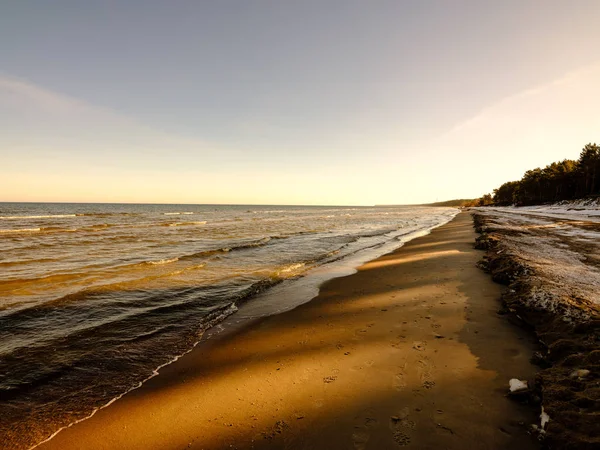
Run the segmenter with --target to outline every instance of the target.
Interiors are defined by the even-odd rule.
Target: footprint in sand
[[[415,341],[413,344],[413,349],[417,350],[418,351],[424,351],[426,347],[426,342],[422,341]]]
[[[393,438],[396,443],[400,446],[405,446],[409,445],[411,441],[410,436],[403,432],[399,430],[395,430],[393,433]]]
[[[409,409],[405,407],[396,415],[390,417],[390,422],[389,426],[392,433],[394,442],[400,446],[406,446],[410,444],[411,440],[410,436],[408,433],[409,431],[414,429],[416,425],[414,421],[409,420]]]
[[[401,347],[402,343],[406,343],[406,336],[404,335],[398,335],[397,339],[390,344],[392,347],[397,348]]]
[[[367,429],[371,428],[377,425],[378,423],[377,419],[370,417],[366,417],[364,420],[364,424]]]
[[[305,368],[302,375],[299,377],[299,381],[302,382],[308,381],[308,380],[312,379],[314,370],[307,368]]]
[[[366,449],[366,445],[370,437],[370,435],[368,431],[364,430],[355,430],[352,436],[353,445],[356,450],[362,450]]]
[[[357,450],[362,450],[366,449],[366,445],[370,438],[370,430],[378,425],[378,421],[371,416],[372,411],[366,411],[364,412],[370,416],[365,417],[362,415],[355,418],[354,423],[355,421],[354,431],[352,435],[353,446]]]
[[[407,385],[404,372],[400,372],[395,375],[394,374],[393,382],[393,386],[395,390],[400,391],[404,389]]]
[[[430,389],[434,387],[436,382],[427,380],[422,383],[422,384],[425,389]]]
[[[432,374],[434,367],[430,362],[429,358],[425,357],[418,361],[418,370],[420,379],[423,387],[428,390],[434,387],[436,383],[435,384],[434,378]]]

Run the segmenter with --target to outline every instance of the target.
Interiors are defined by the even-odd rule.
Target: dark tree
[[[498,188],[493,190],[493,203],[500,206],[506,206],[514,204],[516,202],[515,197],[515,193],[519,185],[520,181],[513,181],[505,183]]]
[[[600,195],[600,146],[590,143],[583,148],[578,161],[566,159],[562,161],[551,163],[542,169],[538,168],[526,171],[521,180],[504,183],[498,188],[493,190],[493,198],[488,194],[474,202],[478,205],[486,205],[493,204],[501,206],[513,205],[530,205],[568,200],[591,196],[595,197]]]
[[[590,143],[585,146],[582,151],[578,163],[578,169],[580,173],[580,183],[579,185],[583,196],[598,194],[600,190],[600,180],[598,179],[600,176],[600,148],[595,144]]]

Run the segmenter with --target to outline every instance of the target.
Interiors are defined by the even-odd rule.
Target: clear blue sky
[[[349,0],[253,1],[19,1],[0,4],[0,200],[346,204],[409,203],[478,196],[511,179],[519,178],[526,169],[567,157],[575,159],[584,143],[600,139],[600,86],[600,1],[353,1]]]

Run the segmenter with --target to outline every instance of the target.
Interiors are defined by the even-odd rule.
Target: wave
[[[92,226],[77,228],[67,228],[56,226],[41,227],[31,228],[9,229],[0,229],[0,233],[7,234],[30,233],[36,232],[43,233],[68,233],[79,232],[96,231],[105,229],[116,225],[108,224],[98,224]]]
[[[190,254],[155,260],[140,261],[127,264],[117,265],[110,267],[94,265],[90,265],[81,267],[76,272],[62,273],[51,273],[39,277],[25,278],[12,278],[3,280],[0,284],[5,285],[12,285],[17,283],[48,282],[53,282],[58,283],[85,276],[95,277],[109,274],[113,275],[120,272],[151,266],[158,266],[209,256],[265,246],[273,239],[285,239],[287,236],[268,236],[258,240],[236,243],[230,246],[203,250]],[[179,269],[178,273],[189,270],[190,268]],[[99,267],[103,269],[99,271],[91,270]],[[161,276],[169,276],[169,274],[162,274]],[[199,266],[193,266],[192,267],[199,268]]]
[[[101,217],[120,216],[136,216],[140,215],[140,213],[120,212],[118,213],[79,213],[75,214],[76,216],[81,217]]]
[[[301,262],[300,263],[296,263],[285,266],[281,268],[274,273],[278,276],[279,276],[283,274],[289,274],[305,267],[307,263]]]
[[[191,212],[166,212],[162,214],[165,215],[192,215],[197,213]]]
[[[56,218],[60,218],[75,217],[78,215],[74,214],[59,214],[57,215],[41,215],[19,216],[0,216],[0,220],[12,220],[29,219],[33,219]]]
[[[60,432],[76,424],[84,421],[94,416],[99,411],[107,407],[127,394],[141,387],[145,382],[159,375],[160,369],[173,363],[192,351],[199,343],[204,333],[210,328],[223,321],[229,316],[238,310],[234,303],[216,310],[204,317],[204,322],[197,334],[197,338],[190,348],[153,369],[150,375],[145,378],[118,395],[112,398],[102,406],[93,408],[87,416],[78,419],[63,426],[54,432],[48,437],[32,446],[30,449],[31,450],[54,438]]]
[[[5,234],[26,233],[40,232],[43,229],[39,228],[24,228],[22,229],[2,229],[1,228],[0,233]]]
[[[161,224],[161,226],[171,227],[180,226],[181,226],[202,225],[208,223],[205,221],[193,221],[189,222],[176,222]]]
[[[186,222],[188,223],[165,224],[148,224],[144,223],[140,224],[120,224],[104,223],[78,227],[71,227],[67,228],[58,226],[53,226],[30,228],[4,229],[0,229],[0,233],[9,234],[28,233],[37,232],[50,234],[51,233],[72,233],[77,232],[81,233],[102,231],[110,228],[123,230],[128,229],[134,230],[135,229],[149,228],[157,226],[171,226],[199,224],[204,224],[207,222]]]
[[[49,273],[39,277],[23,278],[8,278],[0,281],[0,286],[6,286],[24,283],[46,283],[51,282],[56,283],[63,282],[88,276],[92,279],[97,279],[97,277],[121,275],[125,274],[132,270],[139,269],[150,266],[159,266],[173,263],[179,261],[180,257],[173,257],[156,260],[148,260],[125,264],[110,266],[103,264],[93,264],[79,267],[77,271],[64,273],[62,272]],[[7,263],[0,263],[0,267],[4,265],[8,266],[22,264],[36,264],[45,260],[36,260],[34,261]],[[205,253],[208,255],[215,253],[224,252],[223,248],[199,253]],[[107,287],[108,285],[95,286],[97,288]],[[180,273],[187,270],[187,268],[177,271]],[[148,276],[149,280],[158,276]],[[189,259],[185,256],[180,258],[182,259]],[[49,258],[44,261],[54,261]],[[159,276],[167,276],[170,274],[163,274]],[[137,281],[133,278],[131,281]],[[192,266],[197,268],[199,266]]]
[[[48,227],[40,227],[40,231],[44,233],[66,232],[75,232],[81,230],[77,228],[67,228],[54,226],[50,226]]]
[[[273,239],[269,236],[259,240],[241,243],[228,247],[223,247],[215,249],[204,250],[194,253],[186,255],[179,258],[182,260],[187,259],[191,259],[204,256],[209,256],[214,254],[223,253],[228,253],[234,251],[242,250],[252,248],[261,247],[267,244]]]
[[[40,308],[45,309],[61,305],[63,306],[72,303],[78,303],[85,299],[88,299],[109,294],[110,292],[127,291],[123,286],[132,283],[136,285],[145,282],[179,275],[201,269],[207,266],[205,262],[169,272],[152,275],[148,275],[128,280],[90,286],[41,303],[37,303],[17,309],[12,307],[0,308],[0,310],[4,313],[0,315],[0,322],[7,320],[23,320],[23,318],[30,320],[37,313]],[[61,281],[60,278],[79,278],[82,274],[75,274],[71,275],[53,275],[36,279],[14,280],[8,280],[5,284],[17,282],[43,280]],[[134,264],[128,267],[144,265],[166,264],[179,260],[175,257],[173,260],[165,261],[150,261]],[[160,299],[164,300],[165,296],[161,294]],[[130,288],[131,293],[136,290]],[[204,289],[207,287],[201,287],[198,289]]]
[[[285,210],[249,210],[246,212],[251,212],[255,214],[260,213],[268,213],[266,214],[273,213],[286,213],[291,212],[293,211]]]
[[[148,275],[126,281],[125,284],[130,283],[137,285],[143,282],[148,282],[154,280],[166,278],[179,275],[204,268],[207,263],[200,263],[202,264],[193,265],[169,272]],[[119,282],[115,283],[110,283],[99,286],[95,289],[93,288],[86,291],[89,293],[102,292],[113,287],[118,287],[122,286],[123,282]],[[169,260],[150,261],[141,263],[135,265],[164,265],[179,261],[179,258],[173,258]]]
[[[99,267],[96,265],[91,265],[80,267],[78,272],[48,274],[40,277],[7,279],[0,284],[7,284],[39,282],[59,282],[81,277],[87,275],[94,277],[108,274],[112,274],[137,268],[141,268],[149,266],[158,266],[176,262],[211,256],[217,254],[227,253],[247,249],[259,247],[267,245],[273,238],[269,236],[258,240],[239,243],[230,246],[203,250],[190,254],[155,260],[149,260],[120,265],[116,265],[112,267],[100,266],[105,270],[99,271],[89,270]],[[275,239],[285,239],[285,237],[272,237]]]
[[[97,230],[112,227],[118,226],[115,224],[101,223],[103,224],[90,225],[92,226],[81,228],[81,230]]]
[[[180,274],[196,270],[206,267],[206,263],[202,263],[200,264],[191,266],[178,270],[169,273],[165,276],[171,276],[180,275]]]
[[[9,278],[0,281],[0,286],[8,286],[23,283],[50,283],[48,282],[57,283],[69,281],[73,279],[81,279],[85,277],[91,277],[92,280],[100,276],[105,276],[109,274],[114,276],[116,272],[120,272],[130,270],[138,267],[163,265],[178,261],[178,257],[167,259],[136,262],[131,264],[118,265],[111,267],[107,267],[103,265],[94,264],[80,267],[76,271],[70,272],[59,272],[49,273],[39,277],[23,278]],[[100,268],[104,270],[92,270]],[[34,264],[39,261],[33,261]]]
[[[39,258],[41,259],[27,260],[22,260],[4,261],[0,261],[0,267],[8,267],[25,265],[30,264],[36,264],[59,261],[61,259],[55,258]]]
[[[176,257],[169,259],[165,259],[154,261],[146,261],[140,264],[155,265],[160,265],[167,264],[178,261],[180,259],[177,257]]]
[[[385,235],[399,230],[400,229],[395,227],[393,228],[387,228],[375,230],[367,231],[357,234],[357,236],[365,238],[369,237],[373,237]]]
[[[174,323],[187,316],[193,311],[198,313],[219,304],[235,305],[252,297],[283,281],[283,278],[264,278],[253,282],[222,282],[218,284],[179,288],[166,290],[139,290],[123,291],[117,296],[112,296],[113,302],[103,304],[101,308],[110,313],[95,317],[96,320],[81,320],[69,328],[68,338],[76,341],[78,336],[84,337],[94,333],[98,336],[103,332],[114,330],[128,330],[128,325],[134,322],[140,324],[151,323],[143,319],[162,318],[165,324],[170,320]],[[88,288],[42,303],[8,312],[0,317],[0,325],[5,329],[17,328],[19,324],[27,322],[34,323],[42,320],[46,321],[52,312],[49,308],[75,303],[89,305],[85,312],[76,310],[71,320],[95,314],[98,308],[93,299],[100,295],[105,295],[108,290],[119,283],[95,288]],[[30,351],[63,342],[65,336],[53,334],[36,336],[35,340],[15,342],[5,347],[3,357],[25,348]],[[122,297],[127,294],[131,296],[127,309],[118,311],[114,302],[120,303]],[[199,314],[198,319],[202,324],[204,318]],[[110,339],[121,339],[110,335]],[[55,322],[54,327],[59,325]]]

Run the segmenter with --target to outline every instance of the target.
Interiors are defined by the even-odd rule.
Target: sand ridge
[[[475,238],[470,215],[463,213],[447,224],[385,256],[361,266],[356,274],[332,280],[323,286],[318,297],[291,311],[236,327],[202,343],[176,363],[162,369],[160,375],[91,418],[64,431],[39,449],[223,449],[227,448],[352,449],[465,449],[529,449],[538,447],[525,428],[536,419],[534,411],[505,397],[509,378],[533,379],[536,368],[529,363],[534,339],[498,315],[500,288],[475,266],[483,253],[472,248]]]

